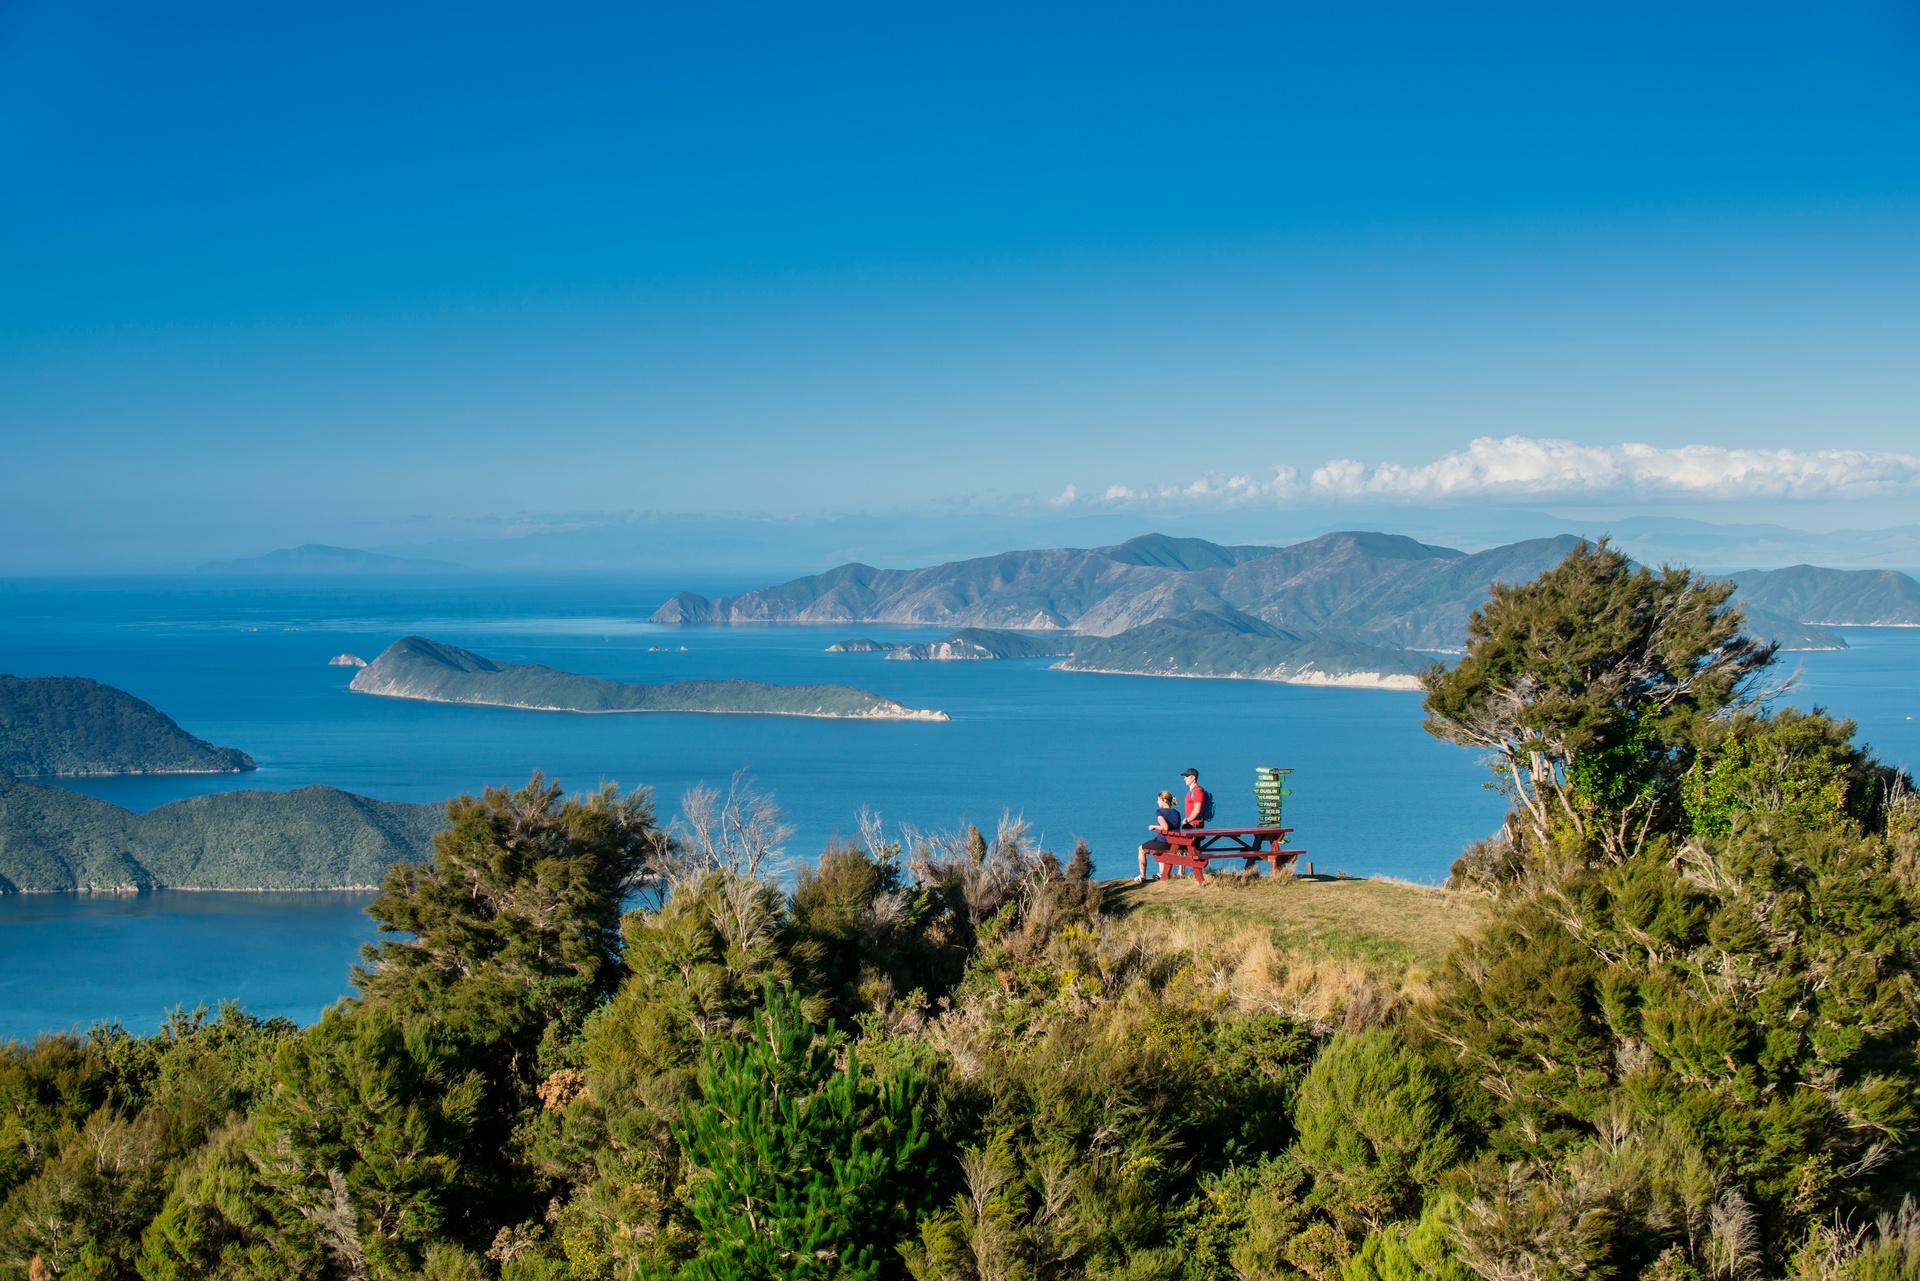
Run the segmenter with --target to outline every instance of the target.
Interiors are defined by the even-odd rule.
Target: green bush
[[[1872,1205],[1913,1173],[1920,1046],[1920,906],[1901,880],[1897,851],[1885,839],[1804,829],[1747,826],[1729,840],[1653,850],[1610,869],[1576,871],[1499,909],[1485,930],[1448,958],[1420,1024],[1424,1039],[1486,1085],[1493,1149],[1507,1159],[1557,1160],[1591,1136],[1597,1117],[1624,1102],[1638,1115],[1671,1117],[1704,1149],[1719,1174],[1747,1191],[1775,1244],[1826,1215]]]
[[[835,1066],[843,1045],[830,1024],[823,1033],[807,1022],[790,994],[770,983],[750,1041],[710,1040],[701,1065],[699,1101],[689,1104],[675,1134],[693,1171],[686,1194],[687,1212],[700,1228],[698,1250],[679,1272],[688,1281],[773,1281],[777,1278],[874,1278],[898,1274],[901,1264],[893,1247],[909,1233],[925,1200],[926,1178],[920,1157],[927,1141],[921,1122],[921,1080],[905,1071],[877,1081],[863,1077],[857,1049],[847,1050],[844,1066]]]
[[[1466,1146],[1449,1114],[1449,1100],[1439,1076],[1392,1028],[1374,1028],[1360,1033],[1336,1035],[1315,1059],[1295,1100],[1296,1156],[1316,1180],[1315,1196],[1343,1223],[1378,1225],[1417,1210],[1421,1191],[1461,1158]]]
[[[1458,1258],[1451,1229],[1439,1214],[1429,1213],[1412,1223],[1385,1226],[1370,1233],[1340,1270],[1341,1281],[1474,1281],[1477,1274]]]
[[[1857,726],[1851,721],[1835,721],[1823,712],[1783,708],[1770,714],[1743,713],[1720,730],[1686,775],[1683,800],[1692,832],[1715,837],[1729,836],[1741,815],[1781,815],[1807,829],[1872,831],[1884,827],[1887,803],[1904,780],[1852,741]]]

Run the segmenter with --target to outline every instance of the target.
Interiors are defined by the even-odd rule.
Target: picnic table
[[[1267,861],[1272,875],[1277,875],[1283,863],[1291,868],[1306,850],[1281,848],[1294,828],[1278,826],[1258,826],[1245,828],[1193,828],[1155,833],[1167,842],[1169,850],[1152,852],[1164,880],[1169,866],[1186,867],[1193,871],[1196,886],[1204,886],[1206,865],[1217,859],[1243,858],[1245,868],[1250,869],[1255,861]]]

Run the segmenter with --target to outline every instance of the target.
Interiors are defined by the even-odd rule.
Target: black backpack
[[[1214,797],[1210,790],[1202,788],[1202,799],[1196,821],[1200,825],[1210,824],[1213,820],[1215,811]]]

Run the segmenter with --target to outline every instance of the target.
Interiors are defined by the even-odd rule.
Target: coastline
[[[950,721],[951,717],[944,711],[904,708],[899,712],[874,711],[837,713],[830,712],[754,711],[724,709],[654,708],[581,709],[555,706],[470,699],[458,699],[371,689],[350,688],[350,692],[364,695],[457,706],[473,706],[585,715],[672,714],[743,716],[786,716],[816,719]]]
[[[1380,673],[1353,673],[1337,676],[1312,671],[1286,676],[1258,675],[1239,673],[1158,672],[1065,665],[1056,663],[1050,670],[1096,674],[1130,675],[1157,678],[1188,679],[1244,680],[1312,686],[1366,689],[1394,692],[1419,692],[1418,676]]]
[[[161,892],[205,893],[378,893],[380,885],[235,886],[163,885],[145,886],[77,886],[58,889],[18,888],[0,890],[0,897],[48,895],[74,895],[132,897]]]
[[[252,767],[227,769],[160,769],[62,772],[35,774],[13,774],[14,778],[23,781],[59,778],[102,778],[148,776],[243,774],[249,772],[257,772],[258,765]]]

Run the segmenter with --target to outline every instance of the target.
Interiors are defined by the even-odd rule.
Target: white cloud
[[[1334,460],[1312,473],[1313,490],[1329,496],[1434,499],[1485,497],[1686,496],[1718,499],[1836,499],[1920,492],[1920,457],[1887,452],[1852,450],[1764,450],[1695,445],[1667,448],[1635,443],[1594,447],[1563,440],[1511,436],[1478,438],[1462,449],[1419,467],[1385,463],[1371,470],[1352,460]]]
[[[1050,504],[1056,506],[1070,506],[1077,500],[1077,488],[1075,484],[1069,482],[1061,493],[1049,500]]]
[[[1849,450],[1733,449],[1699,444],[1669,448],[1637,443],[1599,446],[1518,435],[1476,438],[1466,447],[1419,466],[1385,462],[1371,468],[1353,459],[1334,459],[1315,469],[1304,486],[1295,468],[1280,466],[1265,483],[1250,476],[1206,475],[1190,484],[1137,488],[1114,484],[1105,494],[1105,501],[1232,504],[1297,499],[1415,501],[1566,498],[1660,498],[1826,500],[1920,496],[1920,456],[1880,451]]]
[[[1110,503],[1148,503],[1162,505],[1202,502],[1217,505],[1238,505],[1257,500],[1290,497],[1301,491],[1297,471],[1290,466],[1275,467],[1273,480],[1263,481],[1252,475],[1232,475],[1210,472],[1189,483],[1138,487],[1115,483],[1104,492],[1103,501]]]

